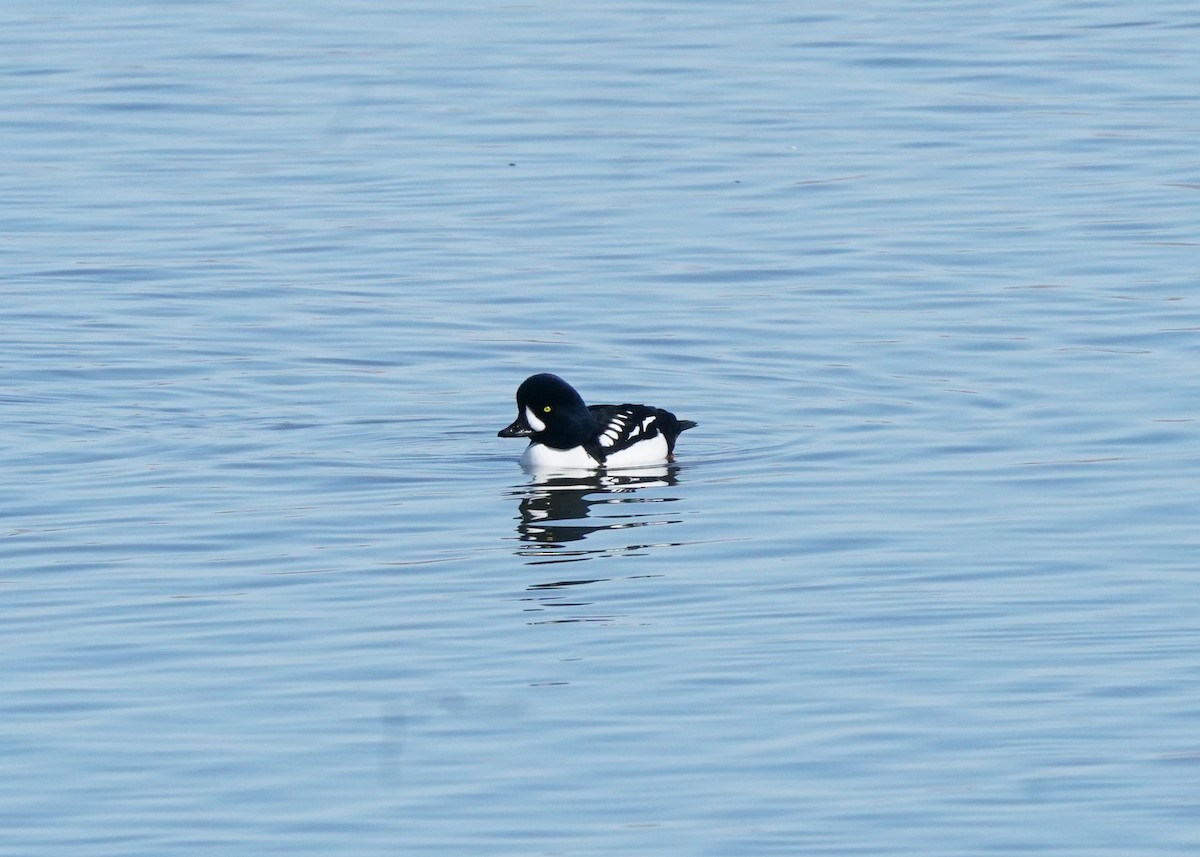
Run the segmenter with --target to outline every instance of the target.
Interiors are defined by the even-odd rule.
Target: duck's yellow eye
[[[551,406],[547,405],[543,407],[543,413],[550,413],[551,411]]]

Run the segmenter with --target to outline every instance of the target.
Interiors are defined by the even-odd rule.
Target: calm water
[[[7,855],[760,855],[1195,854],[1200,847],[1200,371],[1200,68],[1194,3],[820,3],[430,3],[202,2],[89,4],[53,1],[7,9],[0,32],[0,272],[4,284],[0,517],[0,853]],[[563,373],[591,400],[646,400],[701,423],[681,440],[679,466],[635,478],[539,481],[519,470],[520,442],[499,440],[519,380],[537,370]]]

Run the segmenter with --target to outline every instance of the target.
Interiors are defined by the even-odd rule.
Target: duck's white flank
[[[603,465],[599,464],[580,446],[569,449],[558,449],[536,442],[529,444],[522,456],[521,462],[525,466],[538,469],[597,469],[601,467],[608,469],[632,468],[663,464],[667,455],[667,440],[660,434],[653,438],[639,442],[629,448],[609,455]]]

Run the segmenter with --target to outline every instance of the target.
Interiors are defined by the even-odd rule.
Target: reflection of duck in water
[[[522,545],[514,551],[530,565],[548,565],[644,554],[658,548],[678,545],[682,542],[644,540],[630,544],[624,531],[652,526],[682,523],[682,515],[668,515],[663,504],[675,503],[679,498],[661,496],[651,489],[677,486],[675,467],[661,466],[624,474],[605,473],[544,475],[511,492],[520,499],[517,533]],[[526,610],[537,612],[551,607],[577,609],[590,606],[591,600],[581,600],[577,587],[604,582],[608,577],[559,577],[527,585]],[[604,616],[558,616],[551,622],[606,621]],[[599,543],[587,548],[578,543],[593,537]],[[564,594],[569,590],[577,590],[573,598]]]
[[[516,396],[518,411],[517,419],[497,434],[501,437],[529,437],[530,442],[522,457],[522,463],[528,467],[590,470],[638,467],[664,464],[673,460],[674,445],[679,434],[698,424],[689,420],[679,420],[670,411],[637,404],[587,406],[576,390],[556,375],[546,373],[530,376],[519,387]]]
[[[560,475],[548,476],[520,489],[518,534],[521,541],[549,545],[582,540],[597,532],[677,522],[665,519],[653,511],[639,511],[633,504],[673,502],[675,498],[637,497],[636,492],[641,488],[674,486],[678,482],[667,467],[645,469],[635,474],[580,475],[575,477]],[[593,510],[603,512],[615,504],[624,504],[620,512],[593,519]]]

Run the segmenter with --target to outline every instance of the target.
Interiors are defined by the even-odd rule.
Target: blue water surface
[[[1200,302],[1199,16],[1187,2],[920,3],[554,3],[48,2],[8,8],[0,34],[0,270],[5,294],[0,355],[0,855],[913,855],[1194,855],[1200,848],[1200,581]],[[521,443],[494,436],[513,418],[516,385],[538,370],[563,374],[591,401],[648,401],[701,424],[681,438],[676,465],[638,474],[543,477],[518,468]]]

